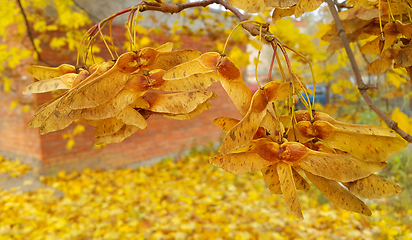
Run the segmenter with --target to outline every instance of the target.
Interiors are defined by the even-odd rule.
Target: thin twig
[[[52,66],[52,64],[45,60],[41,57],[40,53],[34,43],[34,39],[30,28],[29,22],[28,22],[26,14],[23,8],[20,0],[17,0],[17,2],[18,4],[24,19],[27,30],[27,34],[30,39],[31,43],[33,47],[33,49],[36,53],[37,55],[37,59],[42,62],[50,66]]]
[[[333,3],[332,0],[326,0],[326,1],[334,19],[337,31],[342,41],[347,54],[351,64],[355,77],[358,88],[363,98],[370,108],[387,124],[390,128],[396,132],[408,142],[412,142],[412,136],[408,134],[398,127],[398,123],[397,123],[390,118],[378,107],[374,103],[370,96],[367,92],[368,87],[364,83],[361,76],[358,66],[353,53],[350,47],[349,42],[341,21]]]

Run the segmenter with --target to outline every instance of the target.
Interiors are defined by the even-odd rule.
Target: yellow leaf
[[[10,92],[11,90],[11,79],[7,77],[3,77],[3,88],[6,93]]]
[[[75,141],[73,139],[69,139],[69,140],[66,145],[66,149],[70,150],[71,149],[72,149],[75,144]]]
[[[30,185],[34,182],[31,180],[27,180],[23,182],[23,185],[26,186]]]
[[[405,113],[401,112],[399,108],[396,107],[394,111],[391,116],[391,119],[398,123],[398,125],[401,129],[410,134],[412,134],[412,118],[408,118],[408,117]]]
[[[73,135],[76,135],[81,133],[85,131],[85,127],[83,125],[79,124],[77,125],[76,126],[73,132]]]
[[[408,81],[404,78],[400,76],[402,75],[395,72],[396,73],[394,73],[390,71],[387,72],[388,82],[390,82],[397,88],[398,88],[403,84],[407,82]]]
[[[22,108],[23,112],[28,113],[30,110],[30,106],[25,106]]]
[[[19,104],[19,101],[17,100],[13,100],[15,101],[12,101],[10,105],[10,109],[11,111],[15,109],[14,108]]]
[[[250,61],[249,60],[249,53],[242,51],[239,47],[235,46],[231,49],[231,50],[228,56],[234,63],[235,61],[237,65],[241,67],[245,67],[249,65]]]

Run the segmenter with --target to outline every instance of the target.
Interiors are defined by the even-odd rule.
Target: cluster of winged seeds
[[[335,205],[344,209],[371,216],[371,211],[356,195],[364,198],[375,199],[392,195],[402,191],[401,187],[374,174],[388,165],[384,162],[393,154],[405,148],[408,143],[391,130],[383,127],[349,124],[338,122],[325,113],[304,111],[292,112],[288,115],[277,115],[272,103],[291,98],[293,85],[289,82],[270,82],[253,94],[244,83],[240,70],[229,58],[218,53],[211,52],[203,54],[192,50],[171,51],[171,44],[166,44],[156,49],[144,48],[137,52],[127,52],[116,60],[94,65],[87,70],[77,71],[74,67],[66,65],[53,69],[36,66],[29,68],[29,73],[41,80],[27,87],[25,93],[50,91],[57,89],[69,89],[62,96],[40,107],[29,123],[31,127],[39,127],[42,134],[65,128],[78,118],[96,126],[95,134],[97,143],[119,142],[138,130],[146,127],[146,119],[153,114],[161,114],[166,117],[184,120],[194,116],[211,107],[207,101],[216,97],[215,93],[205,90],[212,84],[219,81],[240,113],[244,116],[241,120],[225,117],[216,118],[212,123],[221,127],[227,134],[222,143],[219,154],[211,159],[210,163],[231,173],[238,174],[255,171],[261,171],[270,191],[275,194],[283,194],[288,208],[297,218],[304,219],[296,190],[308,190],[310,186],[302,173]]]
[[[167,43],[157,48],[144,48],[137,52],[126,52],[115,61],[110,61],[96,64],[87,69],[78,70],[73,66],[64,64],[57,68],[51,68],[39,66],[32,66],[28,68],[28,73],[40,80],[26,87],[24,94],[46,92],[58,89],[69,89],[63,95],[39,107],[29,123],[30,127],[39,127],[42,134],[64,129],[77,119],[84,121],[96,127],[95,134],[97,144],[106,143],[120,142],[140,129],[145,129],[147,125],[146,120],[153,114],[160,114],[167,118],[188,119],[197,115],[211,106],[208,101],[217,97],[214,92],[203,90],[218,80],[212,77],[199,76],[188,79],[182,76],[178,81],[170,81],[164,77],[166,71],[177,65],[199,57],[201,53],[194,50],[186,50],[172,51],[173,44]]]
[[[383,127],[349,124],[336,121],[326,114],[321,112],[297,111],[290,115],[284,116],[275,116],[271,102],[286,99],[288,91],[284,91],[290,84],[271,82],[255,93],[252,99],[250,107],[242,120],[223,117],[215,119],[212,123],[220,126],[227,134],[222,143],[219,154],[210,160],[211,164],[215,165],[235,174],[239,174],[254,171],[261,171],[270,191],[275,194],[282,194],[289,209],[297,218],[304,219],[298,199],[297,190],[309,190],[310,186],[306,180],[301,176],[302,171],[310,181],[335,205],[343,209],[363,214],[368,216],[372,214],[364,202],[354,195],[370,199],[376,199],[392,195],[402,191],[401,187],[374,174],[388,165],[384,162],[393,154],[404,149],[408,143],[391,130]]]

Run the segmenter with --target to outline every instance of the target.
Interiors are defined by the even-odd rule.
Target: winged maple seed
[[[219,154],[211,159],[210,163],[231,173],[238,174],[255,171],[261,171],[270,191],[275,194],[283,194],[288,209],[299,219],[304,219],[296,190],[309,190],[309,184],[299,173],[303,171],[310,181],[335,205],[343,209],[371,216],[371,211],[357,196],[373,199],[389,196],[401,192],[401,188],[397,185],[379,177],[373,174],[387,166],[385,162],[390,156],[406,147],[407,143],[391,130],[383,127],[349,124],[336,121],[327,114],[318,112],[311,114],[307,111],[297,111],[291,116],[274,117],[270,111],[270,102],[282,100],[289,97],[288,84],[270,83],[261,88],[253,95],[249,109],[241,120],[223,117],[215,119],[212,124],[219,125],[227,134],[222,142]],[[287,131],[289,135],[289,140],[282,137]],[[358,146],[367,146],[362,149]],[[347,189],[343,187],[339,183],[343,184]]]
[[[204,89],[214,82],[219,81],[226,92],[234,103],[239,112],[244,115],[248,109],[253,95],[243,80],[243,78],[240,70],[228,57],[216,52],[208,52],[192,60],[176,66],[165,73],[163,79],[169,81],[178,81],[176,80],[191,82],[195,85]]]
[[[37,93],[50,91],[58,89],[69,89],[63,95],[39,107],[29,123],[30,127],[39,127],[42,134],[63,129],[70,125],[76,119],[82,120],[96,127],[95,131],[96,143],[105,143],[120,142],[138,130],[147,128],[146,119],[153,114],[160,114],[168,118],[183,119],[192,118],[210,107],[209,101],[217,96],[212,92],[203,90],[215,82],[213,77],[206,77],[201,76],[194,79],[183,79],[179,81],[168,81],[163,79],[165,72],[175,66],[201,56],[201,52],[192,50],[184,50],[172,51],[172,43],[167,43],[157,48],[144,48],[137,52],[129,52],[122,55],[115,61],[111,61],[95,64],[88,69],[76,70],[73,66],[63,65],[57,68],[50,68],[35,66],[29,67],[29,73],[40,80],[28,86],[24,93]],[[165,93],[159,91],[172,91],[176,93]]]

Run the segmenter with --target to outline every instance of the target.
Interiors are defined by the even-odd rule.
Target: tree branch
[[[42,58],[39,51],[38,50],[34,43],[34,39],[28,22],[26,14],[23,8],[20,0],[17,0],[17,2],[18,4],[24,19],[27,30],[27,34],[30,40],[33,47],[33,49],[36,53],[37,55],[37,59],[42,62],[50,66],[52,66],[53,65],[43,59]]]
[[[361,76],[358,66],[353,53],[350,47],[348,39],[337,11],[336,11],[334,3],[330,0],[326,0],[326,1],[334,19],[338,34],[340,36],[349,59],[353,70],[358,88],[363,98],[368,105],[390,128],[396,132],[408,142],[412,142],[412,136],[408,134],[398,127],[398,123],[397,123],[390,118],[378,107],[374,103],[370,96],[367,92],[368,87],[364,83]]]
[[[238,9],[234,7],[225,0],[205,0],[203,1],[186,3],[184,4],[170,4],[163,2],[149,2],[143,1],[137,6],[140,6],[139,11],[142,12],[150,10],[153,11],[159,11],[165,13],[172,13],[170,14],[178,13],[186,9],[196,7],[205,7],[214,3],[219,4],[223,6],[228,10],[232,12],[241,22],[247,21],[249,19],[245,15],[241,13]],[[266,41],[271,42],[277,40],[273,34],[269,32],[267,26],[261,29],[258,25],[251,22],[241,24],[243,25],[241,26],[253,36],[259,35],[261,30],[261,35]]]

